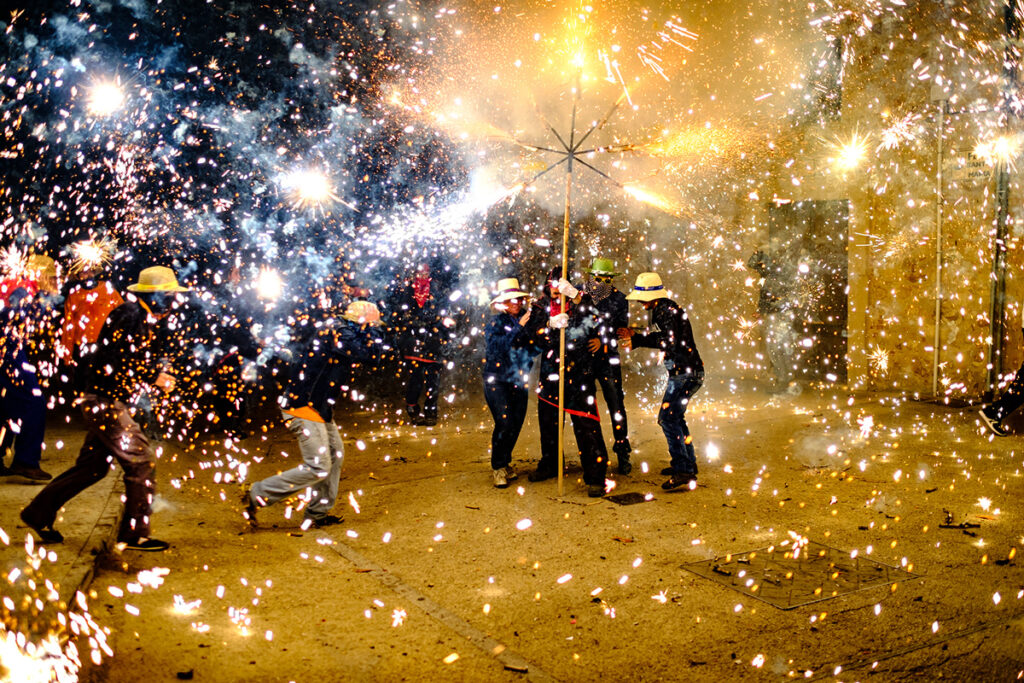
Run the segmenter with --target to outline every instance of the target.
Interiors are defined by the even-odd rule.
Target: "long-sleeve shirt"
[[[498,313],[491,318],[485,328],[486,351],[484,373],[485,381],[506,382],[522,388],[527,386],[529,373],[533,363],[533,358],[536,353],[527,329],[520,325],[518,318],[508,313]]]
[[[379,359],[382,347],[381,338],[370,328],[364,328],[345,319],[324,324],[309,340],[297,356],[292,368],[292,375],[279,402],[283,411],[301,417],[315,419],[310,410],[324,422],[332,421],[334,407],[341,392],[348,389],[356,368],[363,364],[375,364]]]
[[[74,372],[74,386],[79,393],[95,394],[102,399],[126,402],[145,384],[152,384],[163,369],[162,360],[157,350],[157,342],[159,321],[137,301],[131,300],[120,305],[110,313],[101,329],[96,343],[83,346],[81,358]]]
[[[670,376],[696,374],[703,371],[704,367],[696,346],[691,325],[686,312],[670,299],[660,298],[655,301],[651,316],[652,324],[649,332],[632,336],[632,346],[661,349],[664,353],[664,364]]]
[[[599,361],[618,363],[618,344],[617,329],[628,327],[628,303],[623,293],[614,289],[608,296],[593,304],[599,316],[600,324],[598,328],[598,337],[603,345],[598,354]]]

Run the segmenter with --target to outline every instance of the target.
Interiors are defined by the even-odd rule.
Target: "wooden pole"
[[[559,356],[558,424],[558,497],[564,496],[563,470],[564,466],[564,393],[566,330],[564,326],[560,331]],[[562,277],[567,279],[568,249],[570,221],[571,194],[572,184],[571,157],[570,159],[566,179],[562,250]],[[559,294],[560,312],[566,312],[566,299],[564,295]]]

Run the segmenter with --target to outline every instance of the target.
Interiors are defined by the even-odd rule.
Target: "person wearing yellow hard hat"
[[[638,275],[634,286],[627,299],[642,302],[644,309],[650,311],[652,325],[648,333],[639,333],[627,328],[619,331],[621,345],[627,350],[639,347],[655,348],[663,352],[665,366],[669,376],[658,419],[668,443],[671,465],[660,472],[670,478],[661,485],[664,490],[683,488],[692,489],[696,487],[698,469],[692,439],[685,418],[686,409],[690,400],[702,385],[704,378],[704,366],[696,346],[691,325],[685,310],[669,297],[659,274],[646,272]]]
[[[110,461],[116,461],[124,473],[124,509],[117,539],[127,550],[162,551],[169,547],[168,543],[150,536],[151,503],[155,495],[154,456],[148,439],[135,419],[132,404],[135,396],[148,387],[170,394],[178,381],[156,354],[162,342],[159,337],[160,321],[168,312],[177,294],[188,290],[179,284],[172,269],[155,265],[141,271],[137,282],[127,287],[134,295],[110,312],[100,331],[97,341],[82,352],[74,372],[75,404],[81,410],[87,429],[85,441],[74,465],[48,484],[21,512],[21,518],[39,537],[43,544],[61,543],[64,536],[53,527],[59,509],[72,498],[103,477],[110,470]]]
[[[518,476],[511,464],[513,451],[525,420],[529,398],[528,378],[535,354],[528,332],[524,327],[530,318],[530,311],[523,312],[529,294],[521,289],[518,278],[511,277],[498,280],[496,296],[490,301],[494,314],[488,322],[484,332],[486,349],[483,377],[485,399],[495,423],[491,439],[491,462],[493,483],[496,488],[505,488]]]
[[[344,457],[344,449],[338,426],[334,421],[334,407],[340,396],[351,390],[357,369],[377,366],[384,348],[383,339],[377,329],[381,322],[380,312],[373,302],[357,300],[348,305],[340,319],[329,319],[303,344],[294,357],[289,380],[279,403],[287,428],[296,438],[302,461],[298,466],[256,482],[242,492],[243,515],[255,528],[258,510],[296,495],[302,495],[307,501],[302,526],[319,528],[342,522],[341,518],[330,514],[337,500],[339,479]]]

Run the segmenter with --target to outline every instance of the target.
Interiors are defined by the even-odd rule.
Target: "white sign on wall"
[[[975,154],[972,150],[955,152],[945,159],[943,165],[943,175],[951,181],[968,182],[983,182],[992,178],[994,168],[989,162]]]

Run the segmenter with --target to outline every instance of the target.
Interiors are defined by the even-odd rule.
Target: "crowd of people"
[[[44,486],[20,514],[44,545],[64,540],[55,526],[62,506],[117,466],[123,471],[126,496],[118,540],[127,550],[160,551],[169,545],[150,534],[155,468],[153,438],[189,438],[200,421],[225,431],[252,417],[243,406],[249,394],[273,395],[284,424],[297,441],[301,464],[243,488],[244,516],[255,526],[261,509],[298,495],[306,525],[321,527],[339,522],[333,511],[345,451],[335,417],[336,405],[387,362],[399,361],[404,388],[403,422],[426,427],[437,425],[441,376],[457,325],[429,263],[420,264],[382,307],[367,299],[368,291],[315,292],[310,310],[288,316],[288,338],[270,355],[258,324],[236,300],[229,313],[210,311],[210,297],[180,284],[177,272],[161,265],[142,269],[122,294],[96,270],[81,272],[61,297],[57,292],[55,263],[42,255],[31,259],[23,277],[0,282],[3,366],[0,381],[3,452],[14,451],[14,459],[0,474]],[[694,487],[698,468],[685,418],[686,406],[703,381],[703,368],[685,311],[669,299],[657,274],[642,273],[628,297],[612,285],[619,273],[610,259],[596,258],[586,271],[585,281],[574,286],[557,267],[547,274],[543,294],[534,301],[514,277],[500,280],[484,335],[483,391],[494,420],[491,456],[493,486],[504,488],[517,477],[511,458],[526,417],[532,368],[539,363],[536,392],[541,458],[528,478],[535,482],[558,476],[561,419],[570,418],[589,496],[605,495],[608,456],[597,399],[599,386],[607,408],[618,474],[625,476],[632,471],[620,352],[643,346],[662,350],[669,380],[659,417],[671,458],[664,489]],[[65,399],[81,415],[87,436],[73,465],[55,478],[40,467],[47,412]],[[645,333],[629,327],[627,299],[639,300],[651,313],[653,324]]]

